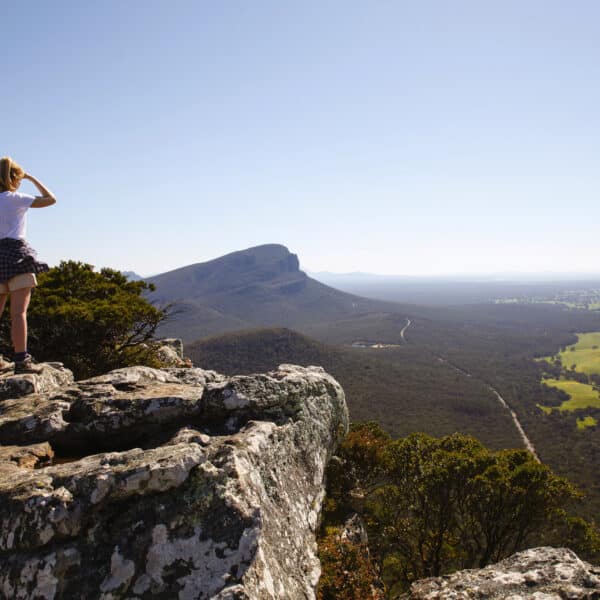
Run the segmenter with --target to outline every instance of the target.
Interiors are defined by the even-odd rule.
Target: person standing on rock
[[[26,227],[26,213],[29,208],[43,208],[55,204],[56,200],[53,194],[40,182],[9,157],[2,157],[0,161],[0,316],[3,312],[7,299],[10,294],[11,337],[14,349],[14,373],[39,373],[42,367],[35,364],[27,349],[27,312],[32,290],[37,284],[36,273],[49,271],[48,264],[38,262],[36,251],[25,241]],[[31,181],[37,188],[41,195],[33,196],[17,192],[23,179]],[[0,369],[6,370],[11,366],[0,356]]]

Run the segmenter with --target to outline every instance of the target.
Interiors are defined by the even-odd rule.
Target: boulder
[[[182,368],[186,367],[191,368],[193,365],[190,359],[184,357],[183,352],[183,343],[181,339],[177,338],[164,338],[155,342],[157,349],[157,355],[162,367],[178,367]]]
[[[42,371],[40,374],[24,374],[14,375],[12,369],[0,375],[0,400],[19,398],[30,394],[45,393],[58,389],[73,382],[73,373],[68,369],[64,368],[63,364],[59,362],[48,362],[46,363],[41,363]]]
[[[157,353],[157,357],[160,361],[162,366],[171,367],[181,367],[186,366],[184,361],[177,353],[175,349],[168,345],[158,346]]]
[[[47,442],[26,446],[4,446],[0,445],[0,464],[5,463],[13,463],[20,468],[31,469],[38,468],[50,463],[54,457],[54,453],[51,447]]]
[[[595,567],[579,559],[575,553],[565,548],[541,547],[517,553],[500,562],[479,570],[465,570],[449,575],[421,580],[412,584],[410,593],[400,596],[404,600],[435,600],[439,599],[466,600],[515,600],[528,599],[537,600],[596,599],[600,598],[600,567]]]
[[[128,599],[163,598],[236,600],[313,598],[320,573],[315,537],[324,491],[325,466],[348,427],[348,415],[342,387],[320,367],[283,366],[266,374],[230,377],[196,368],[153,369],[142,367],[119,369],[102,376],[0,402],[0,488],[0,598],[69,598]],[[17,444],[25,454],[33,452],[34,444],[50,444],[57,454],[51,465],[23,462],[13,447]]]
[[[200,369],[181,369],[165,370],[139,366],[115,370],[107,374],[71,384],[47,394],[31,394],[23,398],[4,401],[0,406],[0,444],[28,444],[47,441],[55,448],[75,454],[88,454],[94,451],[122,449],[140,443],[159,433],[168,422],[173,428],[176,422],[182,423],[200,416],[204,403],[202,399],[208,382],[221,382],[225,379],[214,372]]]
[[[164,338],[156,341],[157,344],[162,347],[171,349],[179,359],[184,359],[183,350],[183,341],[179,338]]]

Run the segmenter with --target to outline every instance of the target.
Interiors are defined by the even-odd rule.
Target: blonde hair
[[[21,166],[9,157],[2,157],[0,160],[0,192],[11,191],[16,191],[20,184],[25,172]]]

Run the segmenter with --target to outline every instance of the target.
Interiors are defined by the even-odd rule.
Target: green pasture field
[[[594,374],[600,374],[600,332],[594,332],[590,333],[577,333],[578,341],[575,345],[568,346],[564,352],[560,352],[557,356],[560,358],[563,367],[570,368],[575,365],[575,370],[589,375]],[[539,361],[553,362],[556,357],[541,357]]]
[[[579,430],[583,430],[587,427],[589,427],[597,425],[597,421],[594,417],[590,416],[587,416],[582,419],[578,418],[577,421],[577,427]]]
[[[585,384],[570,380],[544,379],[543,383],[549,386],[557,388],[569,394],[570,399],[562,403],[557,409],[561,411],[569,411],[593,407],[600,407],[600,393],[590,385]],[[547,412],[549,407],[540,407]]]
[[[586,333],[578,334],[578,342],[572,346],[567,347],[566,351],[559,354],[563,366],[568,367],[574,364],[576,365],[576,370],[588,374],[586,375],[596,374],[600,374],[600,332]]]

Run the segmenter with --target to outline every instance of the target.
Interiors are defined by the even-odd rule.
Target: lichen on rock
[[[315,532],[324,495],[325,466],[348,427],[348,415],[342,387],[321,368],[283,365],[267,374],[229,377],[201,369],[129,367],[84,381],[69,381],[0,402],[0,594],[1,598],[209,598],[228,599],[313,598],[321,569],[316,554]]]
[[[500,562],[481,569],[464,570],[449,575],[421,580],[414,583],[409,593],[401,596],[402,600],[473,600],[477,599],[496,600],[519,600],[523,599],[542,600],[591,600],[600,598],[600,567],[595,567],[579,559],[575,553],[565,548],[541,547],[519,552]]]

